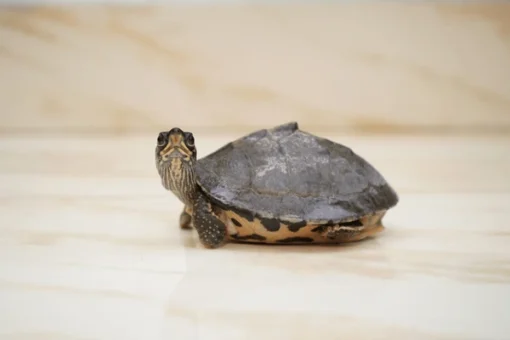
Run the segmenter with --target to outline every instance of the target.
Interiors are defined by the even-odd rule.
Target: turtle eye
[[[165,134],[163,132],[159,134],[157,140],[158,146],[162,146],[165,145],[167,139]]]
[[[191,147],[195,146],[194,145],[194,137],[191,133],[187,133],[186,138],[185,140],[187,145]]]

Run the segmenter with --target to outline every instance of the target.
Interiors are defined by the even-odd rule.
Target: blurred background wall
[[[134,1],[125,6],[86,4],[33,5],[29,7],[3,5],[0,9],[0,131],[5,133],[28,132],[64,132],[137,133],[159,131],[176,125],[196,131],[219,133],[225,130],[251,130],[293,120],[313,130],[371,132],[510,132],[510,6],[508,2],[482,3],[355,2],[253,3],[242,1],[207,2],[201,1],[150,4]]]

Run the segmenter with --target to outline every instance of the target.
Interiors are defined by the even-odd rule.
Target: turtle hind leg
[[[226,243],[228,235],[227,231],[227,227],[214,213],[211,204],[206,199],[203,194],[199,193],[196,198],[193,207],[192,223],[198,234],[200,242],[207,248],[216,248],[220,247]]]
[[[376,235],[384,230],[381,220],[384,212],[363,217],[358,220],[331,225],[331,224],[322,225],[315,230],[330,242],[342,243],[359,241],[366,238]]]
[[[192,222],[191,209],[186,206],[185,206],[183,210],[180,215],[179,223],[181,228],[184,229],[191,229],[192,227]]]
[[[321,233],[323,237],[329,240],[327,241],[341,243],[357,241],[366,237],[366,228],[362,226],[358,227],[351,227],[339,225],[334,226],[326,226]]]

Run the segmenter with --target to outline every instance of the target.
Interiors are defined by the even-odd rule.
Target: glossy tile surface
[[[152,156],[156,136],[108,137],[47,137],[29,135],[0,138],[0,324],[1,340],[28,339],[207,339],[510,339],[510,226],[509,137],[378,137],[329,135],[332,139],[347,144],[377,167],[399,192],[402,201],[386,216],[387,231],[377,238],[347,246],[331,247],[285,247],[230,244],[218,250],[206,250],[199,246],[193,233],[179,230],[177,223],[181,205],[160,186]],[[239,135],[213,137],[199,133],[196,137],[200,155],[209,153]]]

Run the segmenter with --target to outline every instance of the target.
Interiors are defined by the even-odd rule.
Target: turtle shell
[[[375,168],[349,148],[345,146],[300,130],[296,121],[269,129],[259,130],[227,144],[216,151],[198,160],[196,169],[198,182],[203,191],[209,196],[213,202],[225,208],[241,211],[263,218],[275,218],[286,221],[301,221],[318,222],[327,221],[338,222],[352,220],[377,211],[388,209],[397,204],[398,200],[397,194]]]

